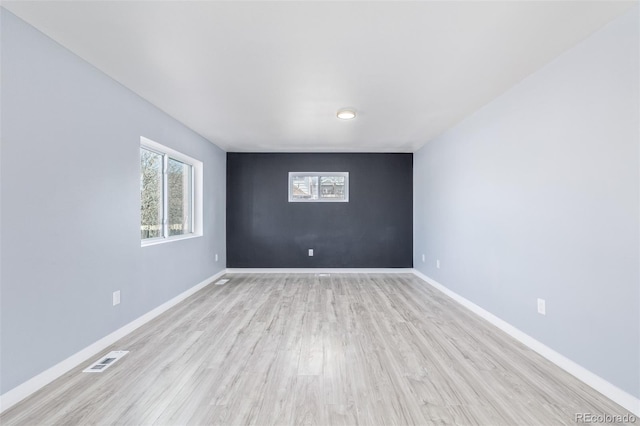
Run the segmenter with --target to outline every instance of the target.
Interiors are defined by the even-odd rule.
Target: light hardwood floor
[[[624,414],[628,412],[410,274],[332,274],[328,277],[311,274],[229,274],[230,281],[224,286],[208,286],[107,349],[132,351],[108,370],[99,374],[82,373],[85,363],[5,412],[0,418],[2,425],[78,424],[245,425],[291,424],[300,425],[449,425],[542,425],[575,424],[575,413]]]

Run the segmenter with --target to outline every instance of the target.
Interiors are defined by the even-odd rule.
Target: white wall
[[[639,24],[637,7],[565,53],[416,153],[414,160],[415,232],[414,265],[418,270],[634,396],[640,397],[639,167]],[[536,313],[536,298],[546,298],[547,316]],[[441,260],[441,269],[436,268],[436,259]]]
[[[5,10],[2,10],[2,107],[1,186],[2,206],[1,229],[1,395],[223,269],[225,265],[225,198],[226,156],[224,152]],[[140,135],[152,139],[202,161],[204,165],[204,237],[141,248],[139,226],[140,210],[139,155]],[[113,308],[111,297],[114,290],[121,290],[122,303]]]

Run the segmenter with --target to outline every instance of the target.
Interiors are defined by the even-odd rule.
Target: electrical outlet
[[[308,249],[308,255],[309,257],[313,257],[314,255],[314,249]]]
[[[219,258],[217,252],[215,255],[215,261],[217,262]]]
[[[436,261],[436,265],[437,269],[440,269],[440,261],[438,258]]]
[[[426,260],[425,254],[422,254],[422,262],[424,263]]]
[[[112,298],[113,306],[120,304],[121,297],[120,294],[120,290],[113,292]]]
[[[537,298],[537,312],[542,315],[546,315],[546,303],[544,299]]]

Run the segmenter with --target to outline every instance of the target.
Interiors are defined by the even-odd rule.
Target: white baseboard
[[[414,268],[413,272],[416,276],[489,322],[553,363],[637,416],[640,416],[640,399],[619,388],[573,361],[540,342],[503,320],[437,282]]]
[[[227,273],[303,273],[307,274],[312,273],[413,273],[413,268],[227,268]]]
[[[43,372],[21,384],[0,396],[0,413],[6,410],[79,365],[83,363],[120,339],[148,322],[206,286],[225,274],[227,270],[222,270],[166,302],[129,323]]]

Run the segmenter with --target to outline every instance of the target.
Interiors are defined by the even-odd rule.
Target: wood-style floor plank
[[[228,274],[228,284],[207,287],[105,350],[127,350],[131,352],[103,374],[82,374],[83,364],[2,414],[1,425],[91,424],[152,425],[549,425],[575,424],[575,413],[626,414],[625,410],[410,274]]]

